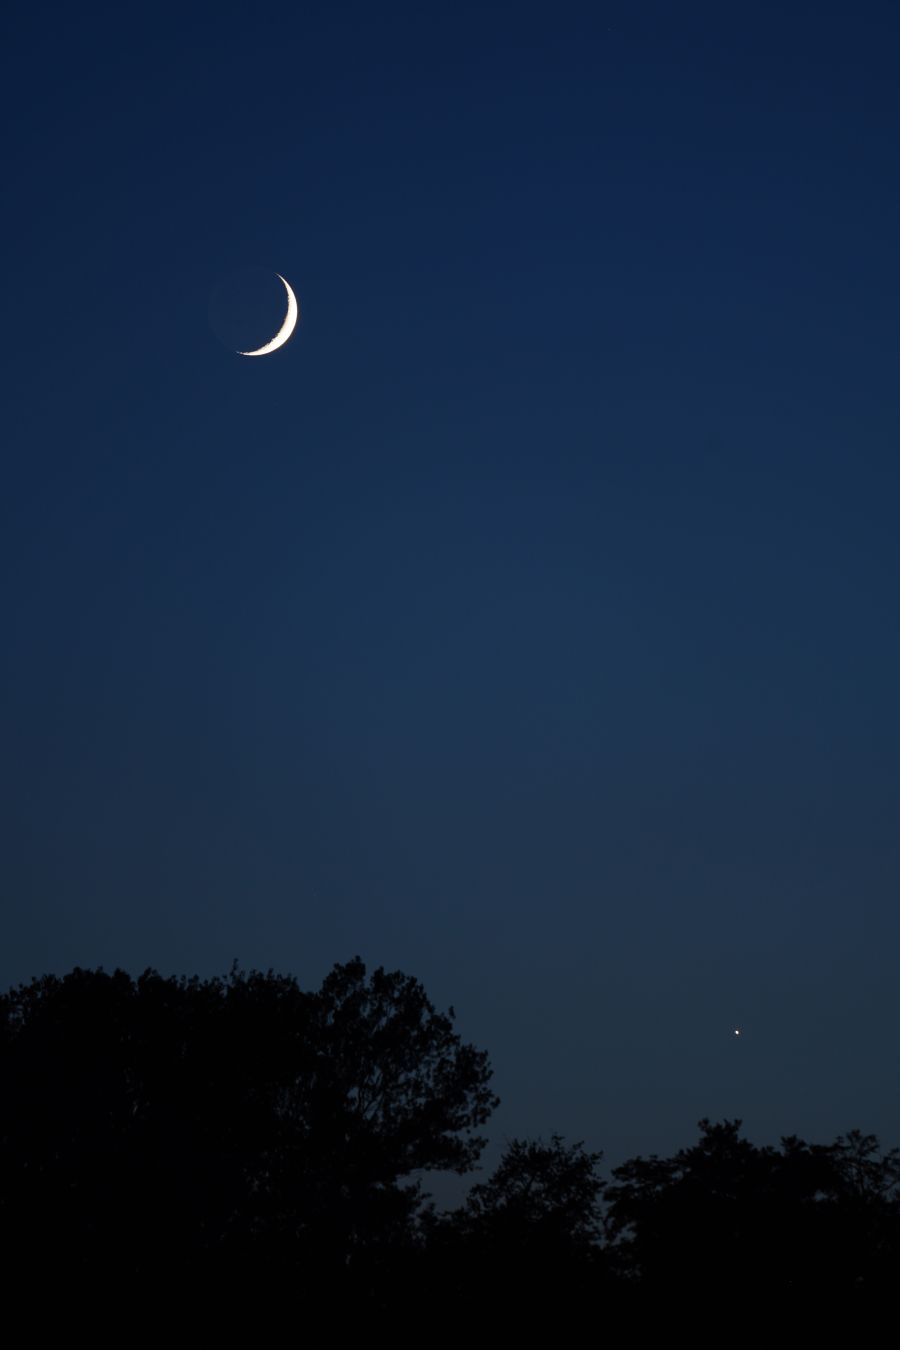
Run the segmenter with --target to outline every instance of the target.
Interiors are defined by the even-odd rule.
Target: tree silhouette
[[[715,1124],[702,1120],[700,1142],[668,1159],[636,1158],[613,1170],[614,1183],[607,1188],[607,1232],[618,1268],[626,1279],[639,1281],[643,1290],[691,1297],[739,1299],[803,1298],[812,1293],[851,1294],[886,1283],[898,1257],[896,1196],[900,1177],[900,1160],[896,1150],[880,1156],[876,1138],[855,1131],[829,1146],[810,1145],[794,1136],[783,1138],[780,1148],[758,1148],[739,1136],[740,1120]]]
[[[507,1146],[500,1163],[488,1181],[473,1185],[457,1220],[461,1228],[486,1242],[505,1245],[528,1246],[570,1254],[583,1253],[597,1243],[602,1229],[600,1198],[604,1185],[596,1171],[603,1154],[585,1152],[582,1141],[568,1146],[561,1135],[553,1134],[550,1143],[513,1139]]]
[[[829,1279],[833,1285],[838,1282],[860,1293],[882,1290],[893,1291],[896,1285],[900,1263],[900,1150],[893,1148],[882,1154],[877,1136],[852,1130],[836,1139],[829,1149],[835,1173],[828,1216],[830,1223]]]
[[[554,1133],[549,1142],[512,1139],[494,1172],[451,1213],[439,1215],[426,1202],[420,1177],[433,1169],[465,1172],[474,1166],[485,1142],[478,1132],[496,1105],[487,1054],[461,1041],[448,1014],[437,1013],[418,981],[400,973],[372,972],[357,958],[333,968],[318,991],[303,991],[293,977],[237,969],[210,980],[83,970],[33,981],[0,997],[0,1223],[6,1242],[6,1287],[209,1288],[282,1294],[304,1313],[339,1317],[342,1336],[381,1315],[389,1333],[400,1315],[433,1335],[436,1308],[444,1330],[568,1340],[599,1304],[634,1321],[643,1310],[750,1310],[790,1302],[832,1307],[843,1296],[858,1310],[866,1296],[893,1290],[900,1257],[900,1150],[882,1151],[876,1137],[853,1130],[823,1147],[790,1135],[760,1149],[741,1136],[739,1120],[701,1121],[699,1141],[667,1158],[631,1158],[603,1186],[599,1155]]]
[[[452,1028],[453,1010],[439,1015],[416,979],[378,969],[369,976],[359,958],[334,968],[317,993],[302,991],[293,978],[254,971],[203,980],[75,969],[63,978],[47,976],[0,997],[0,1215],[7,1233],[15,1232],[18,1266],[72,1271],[113,1270],[122,1275],[216,1269],[288,1271],[311,1286],[349,1269],[370,1244],[402,1241],[422,1196],[412,1171],[471,1168],[484,1142],[475,1132],[496,1105],[487,1055],[462,1041]]]
[[[429,1237],[434,1298],[451,1290],[453,1305],[471,1320],[491,1307],[503,1309],[505,1333],[513,1327],[534,1332],[537,1321],[558,1327],[563,1320],[576,1318],[599,1289],[604,1269],[599,1244],[602,1227],[600,1197],[604,1186],[596,1170],[603,1155],[586,1151],[581,1142],[569,1145],[556,1133],[549,1142],[514,1139],[509,1142],[495,1171],[488,1180],[472,1187],[462,1207],[433,1222]]]

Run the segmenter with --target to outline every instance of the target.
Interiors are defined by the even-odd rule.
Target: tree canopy
[[[570,1335],[595,1306],[694,1308],[724,1299],[735,1308],[847,1296],[855,1302],[893,1287],[900,1258],[900,1150],[883,1151],[876,1137],[853,1129],[825,1146],[790,1136],[760,1148],[742,1136],[740,1120],[699,1121],[699,1140],[668,1157],[633,1157],[601,1177],[601,1155],[554,1133],[549,1141],[512,1138],[491,1175],[474,1185],[457,1208],[439,1215],[421,1188],[428,1171],[470,1171],[486,1143],[480,1132],[497,1103],[488,1056],[454,1031],[454,1009],[438,1013],[417,979],[381,968],[369,973],[357,957],[332,969],[318,990],[303,990],[292,976],[237,970],[209,979],[77,969],[62,977],[46,976],[0,996],[0,1221],[7,1245],[6,1280],[142,1283],[203,1283],[279,1291],[312,1306],[429,1320],[435,1308],[471,1327],[486,1308],[525,1335],[539,1326],[558,1340],[562,1318],[570,1316]]]
[[[471,1168],[485,1142],[477,1132],[496,1104],[487,1054],[461,1041],[448,1014],[438,1013],[415,978],[378,969],[369,976],[358,958],[331,970],[318,992],[303,991],[293,977],[250,971],[204,980],[76,969],[62,978],[45,976],[0,998],[0,1202],[7,1227],[15,1225],[20,1252],[55,1249],[57,1256],[82,1265],[113,1259],[132,1273],[164,1263],[191,1269],[231,1252],[243,1264],[254,1256],[321,1268],[346,1266],[355,1251],[406,1229],[420,1197],[412,1172]]]
[[[512,1245],[562,1253],[569,1257],[589,1250],[599,1239],[602,1228],[601,1198],[604,1184],[597,1170],[603,1154],[585,1151],[582,1141],[567,1146],[562,1136],[555,1134],[547,1145],[541,1140],[511,1139],[493,1175],[485,1182],[472,1186],[457,1219],[463,1231],[496,1248]]]
[[[896,1198],[900,1181],[900,1159],[896,1149],[882,1155],[876,1139],[854,1131],[829,1145],[812,1145],[794,1136],[783,1137],[779,1147],[757,1147],[741,1136],[739,1119],[714,1124],[704,1118],[698,1143],[667,1158],[634,1158],[613,1170],[613,1182],[606,1188],[607,1232],[620,1269],[646,1289],[697,1294],[762,1291],[787,1297],[813,1290],[850,1291],[881,1285],[900,1252]]]

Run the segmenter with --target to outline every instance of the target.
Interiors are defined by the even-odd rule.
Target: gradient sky
[[[899,1144],[900,579],[900,12],[894,2],[329,4],[13,6],[2,45],[6,129],[0,605],[1,986],[79,965],[211,975],[239,963],[291,972],[309,986],[352,955],[413,974],[492,1060],[501,1099],[490,1136],[562,1133],[621,1158],[692,1142],[699,1116],[740,1116],[757,1143],[793,1131],[821,1141],[856,1125]],[[284,273],[299,294],[304,321],[284,351],[255,361],[231,354],[209,323],[215,288],[245,267]]]

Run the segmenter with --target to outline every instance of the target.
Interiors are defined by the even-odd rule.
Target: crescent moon
[[[295,295],[290,285],[280,274],[276,274],[283,284],[287,294],[287,312],[282,326],[273,338],[265,345],[255,350],[238,352],[237,354],[248,356],[262,356],[273,352],[284,345],[290,338],[296,326],[299,315],[299,306]]]

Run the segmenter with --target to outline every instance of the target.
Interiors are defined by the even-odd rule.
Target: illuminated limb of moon
[[[286,315],[282,326],[276,335],[265,345],[252,351],[241,352],[237,353],[245,356],[263,356],[275,351],[287,342],[295,329],[299,315],[299,309],[297,300],[291,287],[280,274],[276,274],[282,282],[287,293],[288,306]]]

